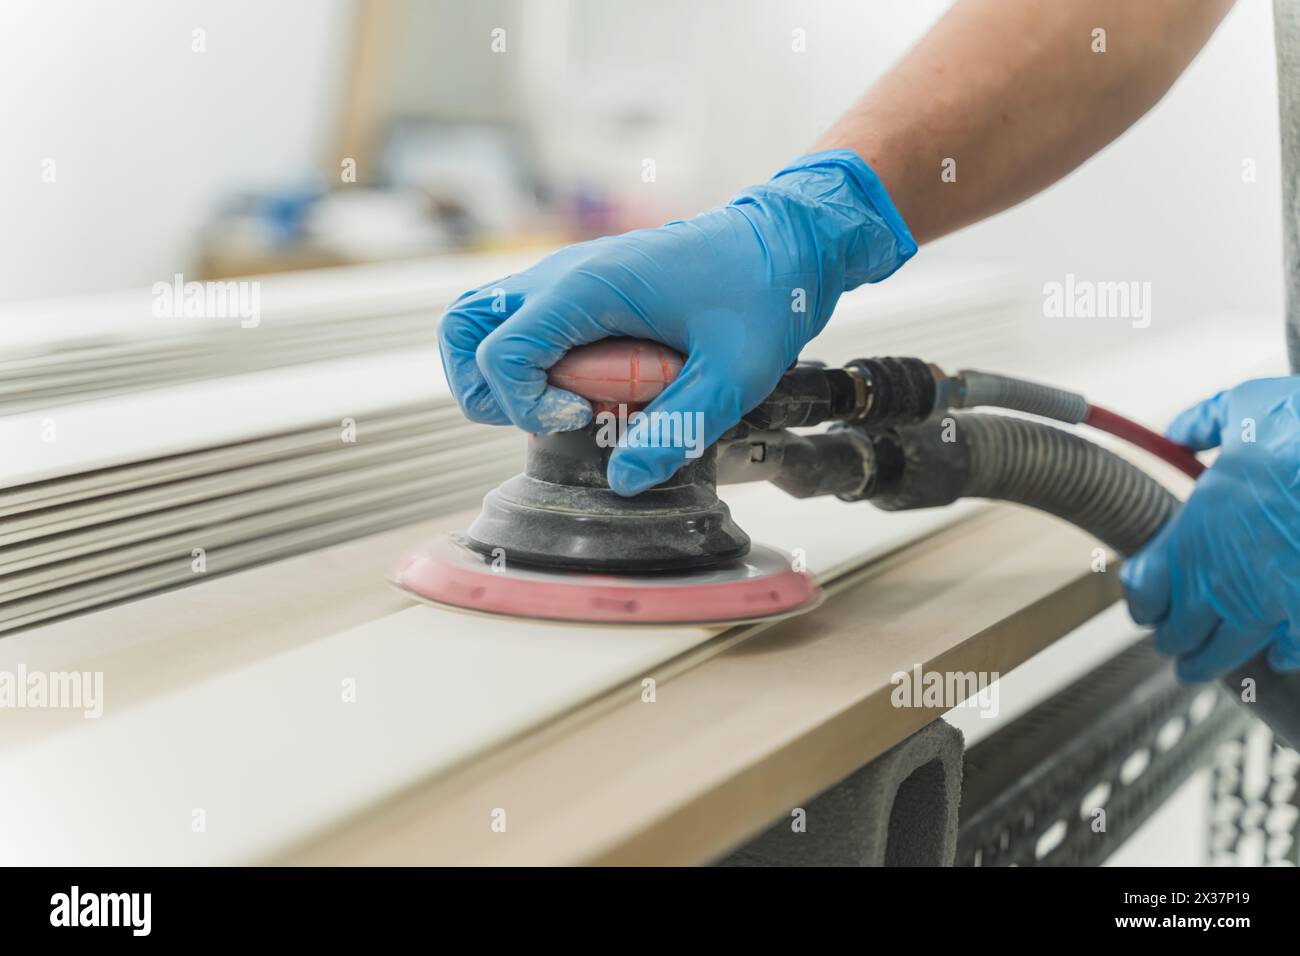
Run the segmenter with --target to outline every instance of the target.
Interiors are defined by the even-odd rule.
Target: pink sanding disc
[[[784,616],[813,607],[822,594],[812,575],[792,569],[788,556],[774,549],[756,545],[747,556],[716,569],[677,574],[622,576],[544,571],[518,567],[493,570],[491,560],[447,537],[436,539],[407,557],[393,572],[394,583],[421,599],[456,609],[525,618],[587,623],[666,624],[711,624],[748,622]]]
[[[552,384],[575,393],[595,403],[640,405],[649,402],[677,377],[683,365],[683,358],[679,353],[661,344],[644,340],[624,338],[611,338],[567,352],[548,372],[548,380]]]

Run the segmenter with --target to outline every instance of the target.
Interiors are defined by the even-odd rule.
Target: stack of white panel
[[[0,632],[74,611],[195,580],[197,575],[229,571],[472,505],[489,486],[518,468],[521,446],[515,434],[469,425],[445,402],[370,414],[356,426],[357,440],[335,421],[246,441],[0,489]]]
[[[388,264],[198,284],[178,278],[149,289],[0,306],[0,415],[48,408],[95,397],[361,355],[432,347],[437,316],[461,291],[526,264],[519,256],[483,256]],[[186,289],[221,289],[222,314],[184,315]]]
[[[520,468],[523,438],[518,432],[472,425],[458,412],[442,379],[434,332],[438,314],[467,284],[508,268],[507,261],[475,261],[479,274],[452,260],[257,279],[261,311],[255,326],[228,317],[168,318],[156,314],[149,290],[2,308],[0,316],[0,632],[249,566],[473,505],[485,490]]]

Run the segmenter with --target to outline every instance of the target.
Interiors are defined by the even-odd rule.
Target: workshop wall
[[[9,147],[0,154],[0,200],[8,219],[0,235],[0,296],[8,300],[148,284],[187,265],[204,218],[234,190],[291,184],[325,168],[334,142],[357,8],[345,0],[208,0],[182,5],[156,0],[117,4],[16,0],[0,8],[0,66]],[[469,13],[447,16],[423,71],[401,67],[395,109],[408,110],[429,89],[435,106],[517,123],[529,136],[542,173],[555,192],[590,182],[631,197],[635,214],[651,220],[687,214],[766,176],[803,149],[944,10],[943,0],[896,2],[756,0],[477,0]],[[1030,292],[1069,274],[1100,281],[1151,281],[1155,332],[1177,330],[1180,316],[1230,310],[1279,313],[1281,299],[1276,95],[1268,0],[1241,0],[1205,53],[1154,114],[1091,164],[1021,209],[944,241],[923,253],[928,257],[1009,261],[1022,269]],[[1091,324],[1034,317],[1046,341],[1068,350],[1081,341],[1123,343],[1134,333],[1125,323]],[[456,0],[421,4],[423,19],[405,33],[406,63],[436,10],[457,10]],[[509,54],[488,57],[482,27],[491,13],[509,33]],[[59,189],[38,189],[46,158],[56,161]],[[657,181],[649,190],[640,177],[645,156],[656,159]],[[192,52],[192,30],[206,29],[207,52]]]
[[[194,3],[148,0],[109,4],[87,0],[13,0],[0,5],[0,81],[5,147],[0,153],[0,298],[14,300],[148,285],[189,265],[200,226],[231,189],[288,182],[312,170],[332,133],[350,9],[344,0],[202,0]],[[43,182],[47,159],[54,162],[55,183]],[[195,30],[203,30],[205,52],[194,52]]]

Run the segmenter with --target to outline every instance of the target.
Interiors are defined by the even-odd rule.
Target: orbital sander
[[[805,610],[820,600],[817,582],[776,548],[753,544],[716,493],[718,484],[767,479],[795,497],[833,494],[845,501],[869,500],[889,510],[946,504],[966,494],[1020,500],[1086,524],[1098,516],[1076,514],[1078,502],[1071,495],[1040,501],[1015,468],[1002,477],[995,462],[1005,461],[1022,425],[1036,442],[1066,443],[1067,458],[1083,446],[1149,498],[1171,495],[1127,463],[1067,432],[1007,417],[966,415],[955,442],[940,434],[949,410],[990,404],[1072,423],[1087,422],[1116,432],[1115,421],[1139,431],[1146,446],[1187,470],[1201,467],[1185,449],[1091,405],[1075,393],[983,372],[965,371],[950,377],[936,366],[914,358],[859,358],[839,369],[803,362],[788,370],[772,393],[737,424],[665,482],[634,497],[618,496],[606,482],[611,420],[632,421],[681,372],[683,357],[658,343],[617,337],[572,350],[548,371],[549,382],[586,398],[594,407],[593,423],[574,431],[529,436],[525,470],[486,495],[481,513],[466,531],[431,542],[406,558],[393,574],[397,585],[424,600],[462,610],[549,620],[638,624],[733,623],[779,617]],[[1127,551],[1139,543],[1123,523],[1090,529]],[[828,423],[831,429],[809,434],[793,431]]]
[[[731,623],[776,617],[806,609],[820,599],[818,585],[780,550],[752,543],[717,495],[719,443],[703,449],[668,480],[632,498],[611,491],[605,477],[609,457],[616,446],[610,424],[632,421],[679,374],[684,361],[678,353],[653,342],[616,338],[572,350],[548,371],[549,382],[584,397],[593,405],[593,423],[574,431],[529,436],[524,471],[487,494],[480,514],[466,531],[430,543],[408,557],[394,573],[398,585],[425,600],[464,610],[555,620],[647,624]]]

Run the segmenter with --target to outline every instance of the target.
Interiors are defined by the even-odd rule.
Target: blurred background
[[[946,7],[944,0],[893,2],[753,0],[474,0],[189,0],[139,0],[122,4],[12,0],[0,8],[0,68],[9,146],[0,157],[0,296],[9,301],[146,285],[177,272],[207,278],[474,249],[541,245],[690,215],[769,175],[810,144]],[[1276,96],[1269,2],[1243,0],[1164,104],[1105,154],[1028,206],[938,244],[924,256],[1012,260],[1034,286],[1065,273],[1153,282],[1156,323],[1168,326],[1190,311],[1280,307]],[[655,181],[642,181],[646,158],[654,160]]]

